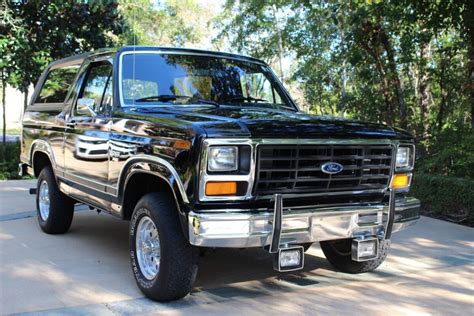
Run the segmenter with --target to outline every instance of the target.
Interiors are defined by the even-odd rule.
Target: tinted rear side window
[[[48,73],[47,77],[35,102],[36,103],[61,103],[65,100],[68,90],[70,86],[73,82],[78,71],[79,65],[75,65],[62,68],[57,68],[52,70]]]

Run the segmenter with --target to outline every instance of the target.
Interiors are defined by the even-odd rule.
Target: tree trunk
[[[392,99],[390,94],[389,83],[387,79],[386,71],[384,69],[383,64],[379,56],[377,56],[376,63],[376,68],[378,71],[380,76],[381,82],[380,88],[386,105],[385,122],[390,126],[392,126],[394,122],[393,121],[393,112]]]
[[[29,93],[28,88],[27,88],[24,93],[24,102],[23,106],[24,110],[26,110],[28,103],[28,95]]]
[[[393,125],[393,120],[392,99],[390,93],[389,84],[384,66],[380,56],[376,49],[371,48],[368,43],[364,42],[365,43],[361,43],[364,49],[371,55],[375,62],[376,69],[379,74],[380,78],[380,89],[383,96],[386,107],[385,114],[384,112],[385,120],[386,124]]]
[[[382,46],[380,35],[381,27],[368,22],[363,25],[364,26],[360,29],[358,41],[362,48],[375,60],[375,66],[380,78],[380,89],[383,96],[386,108],[384,115],[386,124],[393,125],[393,100],[390,91],[390,85],[387,72],[381,56]]]
[[[387,35],[383,29],[381,29],[380,34],[381,41],[387,54],[388,64],[391,74],[391,80],[395,87],[395,93],[397,98],[399,110],[400,118],[400,126],[405,129],[407,128],[407,109],[406,104],[404,98],[404,94],[402,84],[398,72],[395,60],[394,51],[391,44],[390,40]]]
[[[474,129],[474,33],[473,35],[471,31],[471,43],[469,48],[468,49],[468,62],[469,88],[470,95],[471,119],[471,128]]]
[[[345,40],[344,21],[344,17],[341,13],[338,16],[338,25],[337,23],[340,39],[341,39],[342,53],[343,58],[341,68],[342,66],[341,75],[341,80],[342,82],[340,95],[339,110],[343,118],[346,108],[346,101],[347,79],[347,66],[346,57],[347,53]]]
[[[6,89],[5,76],[4,69],[2,69],[1,80],[2,78],[2,99],[3,119],[3,144],[5,147],[6,143],[6,98],[5,93],[6,95]]]
[[[468,40],[468,74],[469,90],[470,98],[471,124],[471,128],[474,129],[474,22],[473,24],[474,16],[474,1],[467,1],[467,5],[464,12],[464,21],[467,22],[468,36],[467,34]]]
[[[445,88],[445,81],[444,79],[446,64],[445,60],[441,60],[440,65],[440,76],[439,83],[441,98],[438,114],[436,119],[438,132],[441,131],[443,122],[446,105],[447,95],[446,97]]]
[[[283,54],[284,56],[283,47],[282,34],[279,20],[277,14],[277,9],[276,4],[272,6],[274,20],[275,28],[277,33],[278,39],[278,50],[279,60],[280,76],[282,81],[284,82],[285,78],[284,79],[283,62]]]
[[[430,46],[429,41],[421,44],[419,56],[420,60],[418,84],[419,103],[422,126],[422,138],[425,139],[428,137],[429,130],[428,113],[429,115],[430,96],[428,79],[428,75],[426,70],[427,60],[430,55]]]

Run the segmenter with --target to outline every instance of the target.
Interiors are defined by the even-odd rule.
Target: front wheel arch
[[[137,171],[130,173],[125,182],[121,200],[122,210],[121,208],[122,218],[126,220],[130,220],[136,205],[140,199],[148,193],[159,192],[166,194],[175,201],[177,211],[171,211],[176,213],[180,221],[183,234],[188,238],[187,217],[182,210],[183,204],[179,197],[168,182],[163,177],[143,170],[144,171]]]
[[[48,166],[52,168],[53,168],[53,166],[50,158],[49,155],[41,151],[35,151],[33,154],[32,163],[34,175],[36,177],[38,177],[43,169]]]

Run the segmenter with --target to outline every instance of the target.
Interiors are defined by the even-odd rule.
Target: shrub
[[[15,179],[19,179],[18,170],[19,159],[20,153],[20,143],[7,143],[6,145],[0,144],[0,180]]]
[[[419,151],[417,152],[418,158],[415,165],[415,169],[420,173],[444,175],[457,177],[474,179],[474,133],[470,127],[457,129],[449,129],[445,130],[434,139],[430,139],[429,144],[422,144],[418,147]]]
[[[422,174],[419,173],[414,175],[414,180],[411,191],[411,194],[421,200],[422,204],[422,214],[472,226],[474,225],[474,180],[461,178],[436,175]]]

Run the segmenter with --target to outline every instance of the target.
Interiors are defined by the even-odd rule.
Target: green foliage
[[[422,209],[425,215],[427,215],[469,225],[474,227],[474,181],[470,179],[465,179],[417,173],[414,177],[414,181],[412,185],[411,194],[422,201]]]
[[[57,1],[3,1],[2,5],[10,15],[9,23],[3,28],[0,37],[0,56],[4,56],[6,62],[2,63],[2,67],[8,67],[9,77],[8,82],[21,91],[26,91],[30,85],[35,83],[46,66],[50,61],[108,46],[116,45],[116,35],[123,31],[123,21],[118,12],[117,1],[112,0],[94,1]]]
[[[193,0],[170,0],[162,2],[156,2],[148,0],[119,0],[119,11],[124,18],[126,25],[125,32],[119,36],[121,43],[128,45],[141,45],[162,46],[171,45],[177,47],[198,43],[207,35],[207,21],[212,15],[207,8]]]
[[[17,173],[18,168],[20,152],[20,143],[8,143],[5,145],[0,145],[0,180],[15,179],[19,179],[18,172]]]
[[[233,50],[263,58],[271,62],[279,56],[278,34],[282,32],[283,62],[293,63],[288,69],[292,69],[291,80],[284,80],[287,85],[300,88],[304,94],[303,107],[317,114],[329,114],[379,122],[403,127],[412,132],[417,140],[436,139],[436,135],[446,128],[452,128],[454,124],[458,130],[468,123],[473,110],[474,94],[470,95],[474,86],[469,84],[471,70],[469,65],[474,65],[474,56],[468,55],[473,43],[473,27],[469,14],[473,14],[466,0],[431,1],[427,0],[367,1],[344,1],[326,0],[322,1],[256,0],[239,1],[227,0],[225,12],[216,20],[220,32],[215,41],[228,40]]]
[[[431,146],[426,153],[421,152],[416,163],[416,171],[427,174],[435,174],[463,178],[474,179],[474,134],[466,127],[460,130],[447,129],[438,135],[436,140],[430,141]]]

